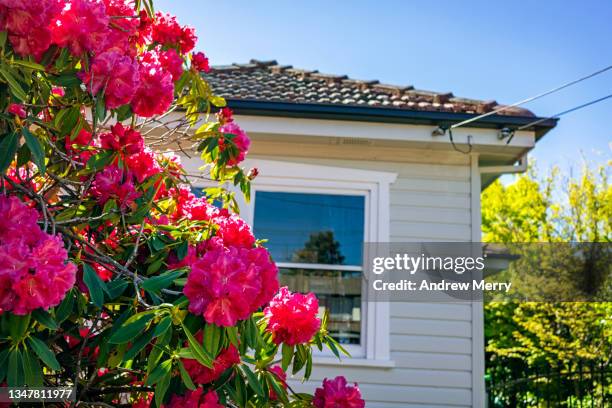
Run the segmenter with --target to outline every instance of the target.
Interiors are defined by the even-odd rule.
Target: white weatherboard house
[[[451,94],[421,91],[408,86],[395,86],[279,66],[275,61],[246,63],[214,68],[206,77],[216,93],[224,97],[253,141],[246,167],[257,167],[260,174],[253,183],[252,201],[241,210],[259,238],[268,238],[267,244],[281,272],[281,283],[296,291],[314,291],[323,307],[331,312],[330,332],[353,354],[340,362],[330,354],[317,354],[311,382],[291,382],[294,389],[313,391],[323,378],[341,375],[359,383],[368,407],[481,407],[485,406],[483,318],[482,303],[366,303],[361,286],[363,242],[478,242],[481,238],[480,190],[501,174],[524,171],[525,156],[539,138],[555,126],[555,120],[545,120],[515,133],[509,144],[501,129],[514,129],[537,120],[527,109],[511,108],[453,130],[454,148],[448,134],[434,131],[501,107],[494,101],[486,102],[455,97]],[[197,161],[186,161],[195,170]]]

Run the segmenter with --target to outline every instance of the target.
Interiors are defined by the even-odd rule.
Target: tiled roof
[[[414,89],[412,86],[402,86],[383,84],[376,81],[368,81],[349,78],[345,75],[331,75],[312,71],[297,69],[287,65],[280,65],[275,61],[264,61],[252,60],[247,64],[234,64],[226,66],[215,66],[205,77],[210,83],[215,93],[230,100],[239,100],[327,105],[380,107],[417,111],[452,112],[470,114],[480,114],[488,112],[500,106],[496,101],[486,101],[455,97],[451,92],[441,93]],[[500,112],[499,115],[533,117],[533,113],[523,108],[513,107]]]

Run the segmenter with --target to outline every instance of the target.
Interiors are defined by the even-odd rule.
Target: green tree
[[[562,242],[610,242],[612,235],[612,189],[608,183],[609,168],[602,166],[593,171],[585,165],[579,177],[562,177],[557,169],[553,169],[545,178],[539,179],[533,166],[527,174],[519,176],[513,183],[506,185],[497,180],[482,193],[482,213],[483,241],[499,243]],[[511,381],[521,376],[526,376],[542,365],[566,372],[576,369],[576,362],[608,367],[612,353],[612,302],[555,303],[516,302],[493,302],[485,305],[485,331],[488,375],[505,376],[505,381]],[[571,276],[583,290],[597,290],[602,300],[610,297],[610,281],[585,274],[588,278],[581,280]],[[507,395],[506,404],[517,404],[517,396]],[[533,282],[519,282],[512,282],[533,287]]]

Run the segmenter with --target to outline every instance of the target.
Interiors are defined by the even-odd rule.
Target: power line
[[[516,131],[527,129],[540,123],[548,120],[558,118],[564,115],[584,108],[590,106],[608,99],[612,98],[612,94],[596,99],[561,112],[549,117],[539,119],[519,127],[511,130],[510,135],[506,143],[507,146],[510,143],[514,136]]]
[[[540,119],[519,127],[514,130],[518,131],[526,129],[530,127],[538,124],[547,120],[554,119],[564,115],[584,108],[595,104],[603,101],[607,99],[612,98],[612,94],[608,95],[589,102],[580,105],[575,107],[556,114],[552,116],[545,118]]]
[[[557,87],[547,91],[514,103],[510,105],[501,106],[491,111],[449,126],[454,129],[484,118],[498,113],[510,108],[519,106],[559,91],[573,85],[603,73],[611,69],[612,69],[612,64],[606,67],[590,74]]]

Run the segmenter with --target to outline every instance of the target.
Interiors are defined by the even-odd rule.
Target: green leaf
[[[227,327],[226,329],[226,333],[230,341],[234,346],[238,347],[239,343],[238,338],[238,328],[234,326],[232,327]]]
[[[32,134],[25,126],[22,130],[22,134],[29,149],[32,155],[34,163],[36,164],[42,176],[46,172],[45,155],[43,148],[40,142],[37,137]]]
[[[116,344],[122,344],[127,342],[131,340],[143,332],[146,325],[154,316],[152,313],[148,313],[144,312],[131,318],[114,333],[108,341],[109,343]]]
[[[204,348],[208,351],[211,356],[216,356],[219,348],[219,344],[222,332],[221,328],[213,324],[210,324],[205,327],[204,331],[203,342]]]
[[[312,371],[312,362],[313,364],[312,358],[312,354],[311,350],[309,350],[307,359],[306,364],[306,366],[304,374],[304,379],[306,380],[310,378]]]
[[[23,315],[24,316],[11,314],[9,316],[9,332],[12,339],[17,340],[22,339],[28,330],[31,318],[31,314]]]
[[[115,299],[121,295],[125,290],[129,284],[125,279],[118,278],[111,281],[106,284],[109,296],[111,300]]]
[[[248,383],[253,390],[261,397],[265,398],[267,397],[263,390],[262,386],[257,377],[250,368],[246,365],[242,365],[241,367],[248,380]]]
[[[149,278],[143,282],[140,286],[144,289],[151,292],[156,292],[171,285],[173,281],[182,275],[184,271],[172,271],[174,272],[169,272],[153,277]]]
[[[30,387],[40,387],[43,385],[43,381],[42,370],[37,358],[36,358],[35,354],[25,350],[23,353],[23,365],[25,377],[25,384]]]
[[[0,351],[0,383],[2,383],[5,377],[7,370],[7,362],[9,355],[9,348],[5,348],[4,350]]]
[[[67,292],[65,297],[57,308],[56,311],[56,319],[60,324],[68,318],[72,312],[74,304],[74,295],[71,289],[69,292]]]
[[[189,347],[193,354],[196,360],[206,367],[212,368],[212,359],[206,352],[201,345],[197,340],[191,333],[187,327],[182,322],[182,326],[188,340]]]
[[[104,291],[108,292],[104,283],[94,270],[89,264],[83,263],[83,278],[84,282],[89,290],[89,293],[92,301],[98,308],[102,308],[104,304]]]
[[[39,339],[35,337],[29,337],[27,341],[30,346],[38,356],[47,366],[53,370],[58,371],[62,368],[61,367],[55,356],[46,344],[46,343]]]
[[[21,351],[16,348],[10,351],[8,365],[7,382],[9,387],[15,387],[24,385],[24,379],[23,360]]]
[[[284,371],[286,371],[290,364],[293,357],[294,351],[294,346],[290,346],[284,343],[282,345],[282,361],[281,366]]]
[[[28,163],[31,159],[31,154],[30,150],[27,145],[23,144],[25,145],[20,146],[17,152],[17,167],[21,167]]]
[[[28,99],[27,94],[14,76],[14,74],[10,68],[6,66],[0,66],[0,74],[6,81],[9,85],[9,87],[13,95],[25,103]]]
[[[12,132],[4,136],[0,142],[0,175],[4,174],[6,170],[14,159],[16,152],[18,148],[18,136],[16,132]]]
[[[45,71],[45,67],[42,65],[34,62],[23,60],[14,60],[12,64],[17,65],[28,68],[41,71]]]
[[[149,344],[152,339],[154,334],[153,331],[149,330],[135,342],[132,345],[129,350],[127,350],[123,357],[122,361],[125,362],[131,360],[148,344]]]
[[[69,135],[76,126],[81,116],[80,111],[78,107],[72,107],[67,109],[62,110],[57,113],[54,119],[54,124],[56,128],[60,131],[62,135]]]
[[[226,101],[223,97],[217,96],[213,96],[210,98],[210,102],[217,107],[225,107],[226,105]]]
[[[181,261],[187,256],[188,252],[189,245],[187,241],[183,241],[176,249],[176,254],[179,261]]]
[[[158,323],[153,332],[153,337],[157,337],[163,335],[169,328],[172,323],[172,319],[171,316],[166,316]]]
[[[167,374],[171,372],[172,360],[173,359],[169,359],[164,361],[154,369],[151,373],[147,378],[145,384],[149,386],[155,384],[162,378]]]
[[[48,77],[53,84],[65,87],[73,87],[77,86],[81,84],[81,80],[77,77],[76,73],[77,71],[72,72],[66,72],[54,77],[52,76]]]
[[[147,374],[150,374],[156,366],[161,357],[164,352],[165,346],[167,346],[170,341],[172,337],[173,332],[171,328],[168,331],[158,338],[148,358],[147,369]]]
[[[270,372],[266,372],[267,381],[269,385],[273,388],[273,390],[276,395],[284,404],[288,403],[286,391],[279,383],[279,378],[275,374]]]
[[[195,390],[196,388],[189,374],[186,370],[181,360],[179,360],[179,369],[182,380],[185,386],[190,390]]]
[[[165,396],[169,387],[172,376],[170,369],[158,382],[155,388],[154,396],[157,407],[161,407]]]
[[[97,171],[103,168],[113,160],[114,156],[114,151],[103,151],[91,157],[87,162],[86,167],[88,170]]]
[[[53,318],[49,313],[40,308],[32,312],[32,317],[38,322],[43,325],[52,330],[57,330],[59,326],[58,325]]]

